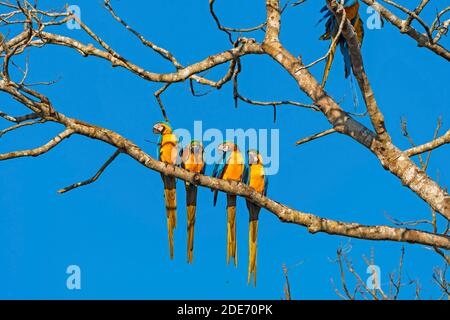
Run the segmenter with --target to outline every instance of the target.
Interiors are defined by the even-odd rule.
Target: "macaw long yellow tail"
[[[247,202],[247,206],[249,210],[250,215],[249,224],[249,253],[248,276],[248,284],[250,284],[251,277],[253,273],[253,283],[256,288],[256,270],[257,262],[256,264],[257,252],[258,225],[258,220],[260,208],[252,203]]]
[[[166,206],[166,214],[167,218],[168,234],[170,255],[170,259],[173,259],[174,255],[174,230],[176,227],[176,181],[174,177],[163,176],[164,188],[164,194]]]
[[[190,185],[186,185],[186,192],[187,214],[187,233],[188,237],[187,246],[187,262],[191,264],[193,260],[194,240],[194,231],[196,216],[196,205],[197,191],[197,187]]]
[[[332,63],[333,62],[336,50],[337,44],[334,37],[332,37],[331,42],[332,40],[331,46],[330,53],[328,57],[323,76],[322,81],[321,87],[324,88],[325,84],[327,80],[330,69],[331,69]],[[335,43],[333,44],[334,41]]]
[[[229,264],[231,258],[233,258],[235,267],[237,265],[237,250],[236,227],[236,195],[227,195],[227,264]]]

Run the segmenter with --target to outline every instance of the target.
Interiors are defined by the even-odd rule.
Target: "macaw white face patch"
[[[164,128],[162,124],[158,123],[154,125],[153,128],[153,133],[156,134],[161,134],[163,132]]]

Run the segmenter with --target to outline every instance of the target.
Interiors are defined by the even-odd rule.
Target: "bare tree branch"
[[[420,286],[416,280],[403,281],[403,265],[405,253],[404,247],[402,247],[398,270],[394,271],[388,275],[389,279],[389,293],[387,294],[382,288],[382,284],[377,282],[381,276],[375,267],[374,269],[375,263],[374,252],[372,248],[370,260],[364,256],[362,256],[368,268],[372,269],[372,279],[376,279],[374,284],[374,288],[369,287],[354,268],[352,263],[341,246],[337,251],[337,258],[335,262],[339,265],[339,269],[341,278],[341,282],[345,295],[341,294],[335,286],[335,291],[341,298],[355,300],[358,292],[365,300],[367,295],[371,297],[374,300],[397,300],[399,296],[401,289],[406,286],[416,285],[416,298],[418,298],[420,293]],[[352,274],[356,281],[355,288],[353,294],[351,293],[347,283],[346,275],[346,271]]]
[[[266,0],[267,17],[264,41],[261,45],[253,39],[238,38],[231,49],[209,56],[194,64],[183,66],[168,52],[145,39],[136,31],[129,30],[146,45],[159,53],[176,67],[174,72],[160,74],[149,71],[131,62],[114,50],[77,17],[64,13],[57,13],[48,22],[41,17],[52,17],[49,13],[45,15],[30,5],[20,6],[24,20],[24,31],[4,43],[2,47],[4,69],[0,83],[1,90],[31,110],[32,114],[40,114],[39,118],[63,125],[66,129],[45,145],[32,150],[16,151],[0,155],[0,161],[25,156],[37,156],[47,152],[74,133],[109,144],[147,168],[201,186],[243,197],[275,214],[281,221],[305,226],[311,233],[324,232],[330,234],[369,240],[384,240],[413,243],[444,249],[450,249],[450,239],[447,234],[432,233],[414,229],[392,227],[381,225],[370,226],[333,220],[293,209],[268,198],[242,183],[232,182],[194,173],[157,161],[131,141],[113,131],[69,117],[56,111],[46,96],[12,79],[7,71],[12,59],[31,46],[43,47],[50,45],[62,46],[75,50],[84,56],[92,56],[110,62],[113,67],[119,66],[148,81],[164,83],[163,87],[154,94],[157,99],[170,84],[187,80],[193,81],[219,89],[223,85],[233,79],[236,85],[235,98],[252,104],[273,106],[288,104],[306,107],[302,104],[291,101],[258,102],[243,97],[237,91],[237,76],[240,70],[240,58],[247,55],[264,54],[276,61],[297,83],[299,87],[312,101],[311,109],[320,111],[332,126],[331,130],[350,137],[372,152],[380,161],[381,166],[397,177],[405,185],[446,218],[450,218],[450,199],[447,192],[434,181],[408,157],[415,152],[403,152],[394,145],[385,131],[383,116],[374,98],[367,76],[364,72],[360,50],[354,41],[354,33],[351,26],[344,27],[343,31],[351,49],[353,65],[370,114],[374,131],[357,121],[327,94],[305,66],[286,49],[279,40],[282,10],[278,0]],[[46,27],[59,25],[71,19],[78,21],[84,32],[94,39],[98,48],[91,44],[87,45],[69,37],[44,31]],[[225,76],[217,82],[199,76],[199,74],[225,63],[230,64]],[[76,185],[80,186],[96,180],[116,156],[113,155],[94,177]],[[112,11],[109,1],[105,1],[105,5],[115,19],[128,29],[128,25]],[[1,114],[6,120],[18,123],[21,119]],[[440,137],[432,141],[434,149],[440,142]],[[224,28],[229,34],[236,29]],[[161,101],[160,108],[166,113]]]
[[[0,138],[5,134],[8,132],[15,131],[13,130],[19,129],[26,126],[31,126],[35,124],[38,124],[46,122],[46,120],[45,119],[41,119],[39,120],[19,123],[15,125],[0,131]]]
[[[58,190],[58,193],[62,194],[72,190],[76,188],[84,186],[92,183],[98,180],[98,179],[109,165],[112,163],[121,152],[120,150],[116,150],[113,154],[102,166],[93,177],[90,178],[81,182],[76,183],[62,189]]]
[[[380,110],[375,98],[374,93],[364,69],[363,60],[358,39],[355,31],[349,20],[343,14],[345,11],[342,5],[338,4],[335,0],[327,0],[328,6],[339,22],[345,20],[342,30],[342,34],[348,45],[352,68],[354,74],[364,98],[365,103],[374,129],[377,134],[379,139],[383,142],[391,142],[391,139],[386,130],[384,122],[385,122],[384,117]]]
[[[14,117],[9,115],[5,113],[0,111],[0,117],[4,118],[6,120],[11,121],[9,122],[19,123],[30,120],[32,120],[36,119],[40,117],[40,115],[35,113],[29,114],[22,116]]]
[[[404,153],[409,157],[417,155],[433,150],[446,144],[450,143],[450,130],[448,130],[445,134],[440,137],[435,139],[432,141],[419,146],[414,147],[405,151]]]
[[[419,47],[424,47],[432,51],[450,62],[450,52],[446,49],[440,45],[433,41],[430,41],[429,37],[419,32],[403,20],[398,17],[378,2],[374,0],[363,0],[361,1],[372,7],[381,14],[381,16],[391,23],[394,26],[398,28],[401,32],[406,34],[412,38],[417,41]]]
[[[332,128],[330,129],[329,129],[319,133],[313,135],[299,140],[295,143],[297,146],[303,144],[317,139],[328,135],[333,133],[337,132],[336,129]]]
[[[18,151],[15,151],[3,154],[0,154],[0,161],[12,159],[22,157],[35,157],[43,154],[49,151],[59,144],[60,142],[69,137],[75,132],[71,129],[66,129],[44,145],[40,147],[34,149]]]
[[[85,45],[78,41],[70,38],[45,32],[41,32],[38,36],[41,40],[32,42],[31,45],[41,45],[45,43],[64,46],[77,50],[84,56],[95,56],[110,61],[114,67],[119,66],[125,68],[146,80],[154,82],[162,82],[171,83],[183,81],[196,74],[237,58],[237,57],[248,54],[262,54],[263,52],[258,44],[254,42],[243,43],[237,47],[215,55],[210,56],[202,61],[181,69],[173,73],[159,74],[147,71],[117,55],[114,55],[109,52],[98,49],[91,45]],[[203,83],[215,86],[213,82]]]
[[[402,181],[403,185],[407,186],[446,218],[450,219],[450,196],[440,186],[429,177],[407,156],[388,140],[380,141],[373,132],[351,117],[330,97],[326,93],[307,69],[301,69],[302,63],[283,47],[278,38],[280,27],[280,21],[279,0],[266,0],[268,22],[265,40],[262,45],[263,50],[282,66],[297,82],[301,90],[305,92],[314,102],[337,132],[350,136],[374,153],[380,161],[383,167],[395,175]]]

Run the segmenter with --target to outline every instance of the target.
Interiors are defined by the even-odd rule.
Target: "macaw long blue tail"
[[[341,41],[343,42],[340,42],[340,46],[341,52],[344,58],[345,77],[346,78],[348,78],[351,73],[352,68],[350,56],[348,46],[346,42],[345,41]]]

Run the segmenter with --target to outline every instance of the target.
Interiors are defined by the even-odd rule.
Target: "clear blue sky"
[[[186,235],[183,184],[178,182],[179,224],[175,234],[175,261],[169,261],[163,192],[159,174],[141,166],[122,154],[95,184],[61,195],[55,193],[59,188],[90,177],[114,151],[110,146],[82,137],[75,136],[42,157],[2,162],[0,168],[0,298],[74,299],[81,298],[169,299],[173,298],[278,299],[283,296],[282,264],[299,267],[289,269],[293,297],[299,299],[337,299],[330,281],[331,277],[339,284],[338,266],[331,262],[339,245],[349,239],[323,234],[310,235],[305,228],[281,223],[272,213],[262,211],[260,221],[257,289],[247,285],[247,210],[244,199],[238,199],[238,269],[226,266],[226,221],[225,196],[221,196],[217,207],[212,207],[212,192],[200,188],[193,265],[186,265]],[[297,139],[330,128],[322,114],[289,106],[278,108],[277,122],[273,123],[272,110],[243,104],[234,110],[231,85],[200,98],[191,97],[188,83],[173,85],[163,98],[174,127],[192,128],[194,120],[202,120],[204,128],[280,128],[280,172],[271,178],[269,195],[274,199],[300,210],[331,218],[368,224],[389,224],[384,212],[403,220],[430,218],[430,210],[418,197],[382,168],[378,160],[367,150],[345,136],[333,135],[300,147],[293,146]],[[152,93],[160,87],[95,58],[84,58],[67,48],[47,47],[31,50],[29,82],[62,79],[57,85],[41,88],[58,110],[69,116],[110,128],[131,139],[155,157],[155,146],[147,143],[145,139],[156,140],[151,131],[152,124],[162,118]],[[444,129],[448,129],[450,92],[446,90],[450,70],[448,62],[424,49],[417,48],[416,43],[387,24],[383,30],[367,30],[363,50],[366,69],[393,140],[402,148],[410,147],[400,131],[400,116],[407,116],[410,131],[419,144],[431,139],[439,115],[443,115]],[[112,1],[119,14],[149,39],[170,50],[185,65],[229,48],[226,36],[217,30],[208,10],[208,1]],[[242,59],[243,71],[240,77],[240,90],[243,95],[258,100],[290,99],[310,103],[283,69],[266,56],[249,56]],[[171,66],[130,36],[101,6],[101,1],[78,1],[85,22],[120,53],[151,71],[166,72],[173,70]],[[316,25],[322,1],[308,1],[299,7],[289,8],[283,16],[281,38],[286,47],[308,63],[326,52],[328,44],[317,40],[324,28]],[[401,243],[371,242],[352,239],[350,256],[362,277],[367,278],[362,254],[370,255],[372,247],[382,272],[382,287],[387,290],[387,274],[397,268]],[[439,296],[431,277],[433,267],[443,263],[438,256],[420,245],[406,245],[405,272],[412,279],[420,279],[424,298]],[[217,1],[217,12],[226,26],[249,27],[265,20],[265,8],[261,0]],[[0,140],[0,152],[40,146],[61,130],[57,125],[45,124],[6,135]],[[363,106],[353,107],[351,84],[343,79],[342,59],[339,52],[327,85],[328,92],[349,111],[364,112]],[[428,172],[443,185],[449,185],[449,149],[443,148],[433,154]],[[67,265],[79,265],[82,273],[82,290],[66,289]],[[23,107],[1,93],[1,108],[12,114],[26,113]],[[53,29],[87,43],[91,41],[81,30]],[[218,79],[227,69],[222,66],[207,75]],[[427,15],[444,6],[440,1],[429,6]],[[400,297],[413,298],[414,288],[406,289]],[[311,70],[318,77],[322,76],[322,64]],[[262,31],[252,35],[262,41]],[[368,17],[363,6],[363,20]]]

